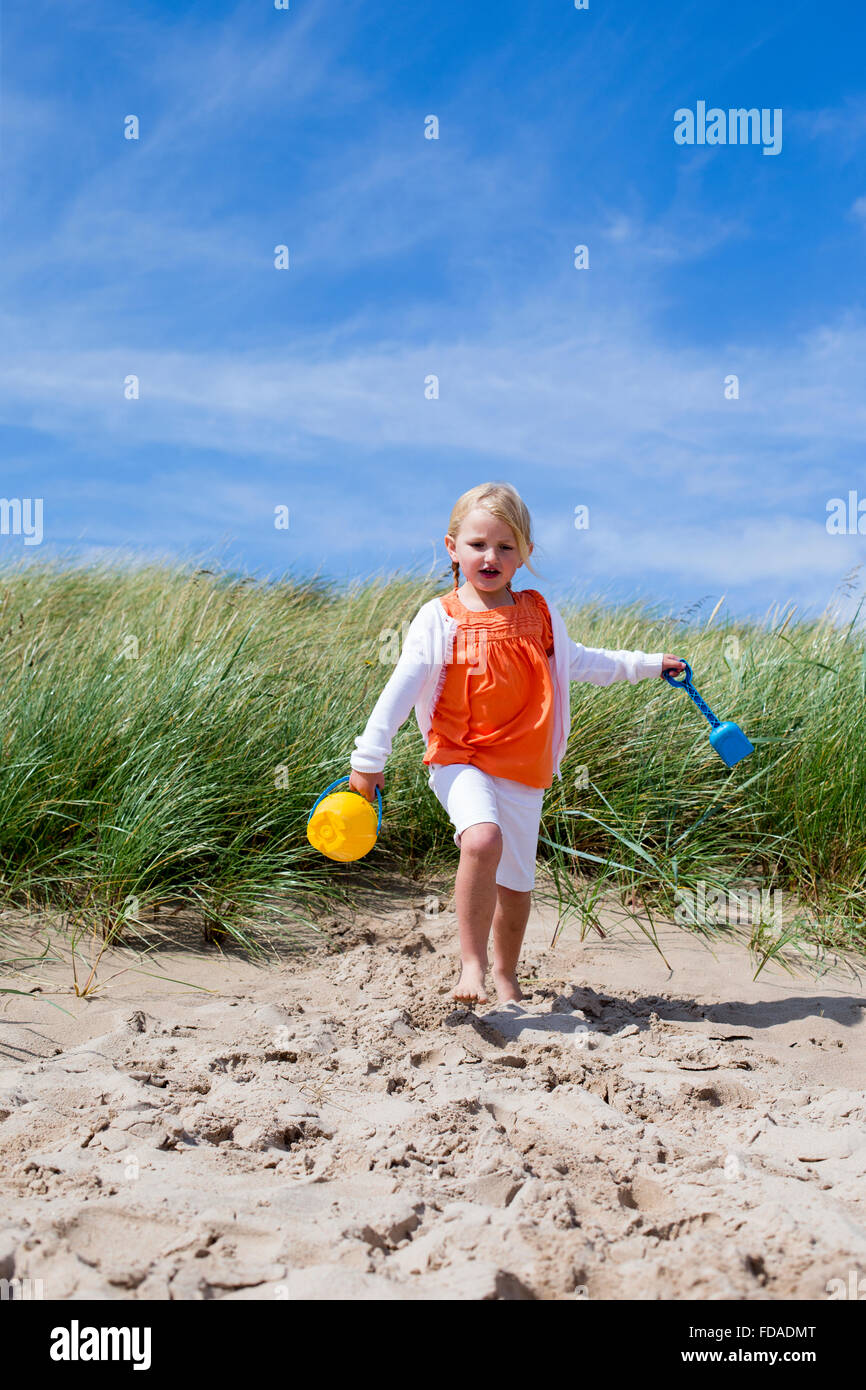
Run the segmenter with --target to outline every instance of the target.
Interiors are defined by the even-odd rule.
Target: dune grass
[[[402,632],[422,602],[448,589],[447,578],[380,577],[340,593],[317,581],[255,582],[223,572],[157,564],[137,568],[40,562],[0,568],[3,757],[0,766],[0,896],[10,904],[51,907],[100,925],[105,937],[134,934],[142,915],[170,902],[198,908],[214,929],[255,950],[255,919],[339,898],[347,872],[311,849],[304,830],[310,807],[324,786],[349,772],[349,755],[392,666]],[[708,745],[708,727],[686,696],[658,680],[600,688],[571,684],[572,732],[562,776],[547,793],[538,858],[551,870],[562,905],[590,913],[600,885],[636,892],[670,913],[683,886],[757,880],[810,906],[793,933],[830,946],[866,946],[866,654],[862,629],[823,619],[799,623],[773,614],[763,624],[728,621],[722,612],[674,619],[637,604],[615,607],[600,602],[562,609],[572,636],[586,645],[670,651],[689,658],[700,692],[722,718],[733,717],[750,736],[757,753],[729,771]],[[449,823],[427,784],[422,742],[413,713],[398,735],[386,771],[384,833],[363,864],[371,876],[384,866],[416,874],[456,857]]]

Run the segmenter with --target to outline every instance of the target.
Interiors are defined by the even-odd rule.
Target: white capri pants
[[[529,891],[534,887],[538,837],[544,790],[490,774],[470,764],[430,765],[428,783],[449,816],[455,828],[454,840],[459,849],[461,833],[470,826],[482,822],[493,822],[500,827],[503,845],[495,880],[497,884],[518,891]]]

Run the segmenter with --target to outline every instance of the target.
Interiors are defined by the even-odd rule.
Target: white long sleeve
[[[661,676],[664,653],[648,654],[638,650],[615,650],[585,647],[569,638],[569,677],[571,681],[581,681],[600,686],[607,686],[617,681],[626,680],[633,684],[645,678]]]
[[[408,629],[401,653],[393,672],[375,704],[362,734],[355,738],[355,749],[350,758],[350,766],[354,770],[373,773],[383,771],[392,746],[394,736],[411,712],[432,669],[433,656],[429,624],[420,613],[416,615]]]

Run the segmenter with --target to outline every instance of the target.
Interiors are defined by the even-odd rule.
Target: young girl
[[[425,603],[410,624],[399,660],[350,756],[350,786],[373,802],[376,787],[384,788],[384,767],[394,736],[413,707],[427,747],[423,761],[430,769],[428,783],[452,820],[460,856],[455,888],[462,970],[450,997],[468,1003],[485,1003],[489,934],[493,931],[493,975],[499,1002],[522,999],[516,969],[529,915],[543,795],[560,769],[569,733],[569,682],[574,679],[605,686],[617,680],[635,681],[685,669],[683,662],[666,654],[586,648],[571,640],[559,611],[535,589],[512,591],[511,579],[534,551],[529,512],[513,486],[490,482],[470,489],[456,501],[445,538],[454,576],[454,591]]]

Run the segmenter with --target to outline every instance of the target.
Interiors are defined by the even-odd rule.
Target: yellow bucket
[[[380,788],[376,788],[378,803],[378,818],[371,802],[355,791],[334,792],[333,789],[350,778],[344,777],[331,784],[315,802],[307,822],[307,838],[314,848],[330,859],[341,862],[355,861],[367,854],[377,841],[382,817],[382,798]]]

